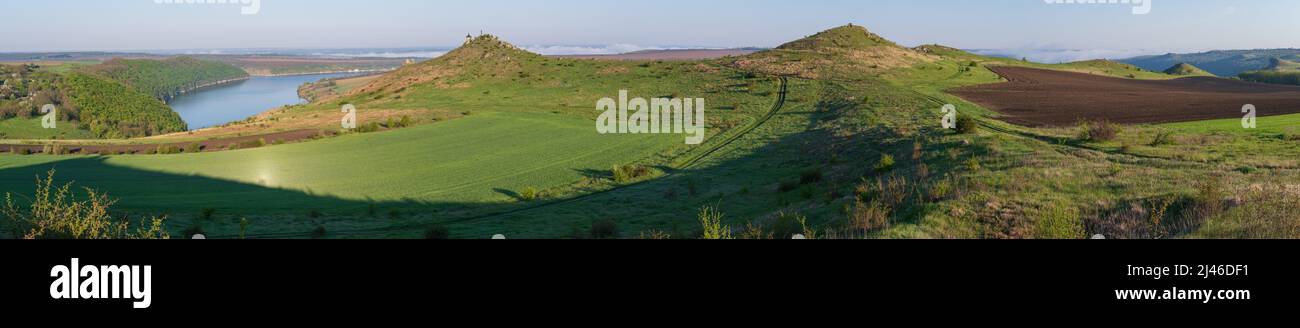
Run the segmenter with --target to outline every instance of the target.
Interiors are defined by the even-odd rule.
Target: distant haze
[[[1208,50],[1300,47],[1300,19],[1300,2],[1288,0],[1199,0],[1155,1],[1150,15],[1133,15],[1130,5],[1050,5],[1041,0],[805,0],[720,0],[698,1],[670,0],[490,0],[468,1],[409,0],[262,0],[257,15],[241,15],[238,5],[156,4],[154,0],[52,0],[44,1],[7,1],[0,13],[1,52],[72,51],[132,51],[182,49],[201,50],[271,48],[355,49],[360,48],[427,50],[419,56],[436,56],[436,50],[457,47],[468,33],[488,32],[540,53],[559,54],[621,52],[682,47],[772,47],[846,22],[864,25],[880,35],[908,46],[932,43],[1022,57],[1049,62]],[[372,55],[406,57],[396,52]]]

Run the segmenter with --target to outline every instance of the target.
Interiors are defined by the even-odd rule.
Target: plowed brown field
[[[1011,123],[1035,127],[1050,126],[1069,126],[1085,120],[1092,121],[1106,120],[1117,123],[1151,123],[1180,122],[1243,117],[1242,109],[1245,104],[1255,104],[1259,116],[1300,113],[1300,87],[1262,84],[1210,77],[1194,77],[1166,80],[1135,80],[1079,73],[1015,67],[989,67],[1010,82],[957,88],[949,92],[967,100],[997,111],[1004,115],[1002,119]]]

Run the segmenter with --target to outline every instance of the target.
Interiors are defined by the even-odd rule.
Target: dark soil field
[[[1105,121],[1134,124],[1194,121],[1243,117],[1242,107],[1247,104],[1255,105],[1260,116],[1300,113],[1300,87],[1261,84],[1211,77],[1194,77],[1166,80],[1139,80],[1108,77],[1088,74],[1016,67],[989,67],[1009,82],[952,89],[951,93],[1005,115],[1001,119],[1016,124],[1036,127],[1073,125],[1081,121]]]

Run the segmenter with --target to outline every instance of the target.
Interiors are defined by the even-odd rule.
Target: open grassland
[[[89,131],[77,129],[75,125],[65,122],[58,122],[55,129],[47,129],[43,128],[40,116],[32,118],[20,118],[0,119],[0,140],[11,139],[84,139],[93,138]]]
[[[360,113],[442,114],[415,118],[421,125],[375,133],[352,133],[313,142],[216,153],[96,157],[0,156],[0,183],[19,186],[53,166],[61,178],[108,190],[132,213],[171,215],[169,230],[204,231],[217,238],[238,238],[241,218],[249,219],[249,238],[487,238],[496,233],[519,238],[788,238],[797,233],[816,238],[1086,238],[1098,233],[1113,238],[1300,238],[1300,223],[1295,218],[1300,183],[1295,142],[1288,137],[1291,116],[1260,117],[1260,130],[1233,131],[1230,120],[1154,125],[1091,122],[1077,126],[1029,127],[1006,123],[1000,113],[948,93],[954,89],[1006,81],[988,67],[1011,66],[1073,71],[1136,80],[1165,80],[1173,77],[1107,61],[1047,65],[978,56],[941,46],[902,48],[852,25],[745,57],[683,62],[575,60],[532,55],[486,36],[434,61],[404,67],[327,100],[278,110],[243,124],[273,127],[306,117],[336,123],[342,105],[354,104]],[[616,97],[619,89],[641,97],[704,97],[708,100],[710,136],[703,146],[683,146],[681,135],[598,136],[592,126],[597,98]],[[961,114],[955,130],[943,129],[941,107],[952,103]],[[832,70],[807,68],[820,61],[843,62]],[[903,53],[907,60],[881,59],[876,56]]]
[[[167,155],[91,157],[75,156],[5,156],[0,161],[5,168],[5,185],[20,185],[48,168],[59,169],[61,177],[92,187],[115,191],[123,200],[120,206],[133,209],[150,209],[156,207],[179,210],[196,210],[207,207],[250,214],[269,211],[296,211],[303,204],[287,204],[264,196],[283,192],[279,189],[307,192],[317,196],[359,202],[398,202],[406,199],[433,202],[502,202],[512,198],[496,189],[515,191],[530,186],[544,190],[580,180],[586,171],[603,171],[614,165],[648,158],[673,141],[664,136],[606,136],[591,138],[589,122],[551,114],[485,113],[456,121],[383,133],[351,135],[317,142],[215,153]],[[229,193],[233,190],[172,182],[213,179],[212,185],[239,185],[265,188],[267,193]],[[165,181],[147,177],[173,176]]]

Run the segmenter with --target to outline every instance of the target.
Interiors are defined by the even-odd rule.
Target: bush
[[[698,215],[698,219],[701,223],[703,227],[702,235],[701,239],[712,240],[718,240],[733,239],[730,227],[722,224],[723,215],[713,207],[703,207]]]
[[[389,218],[394,220],[402,218],[401,217],[401,212],[396,209],[391,209],[388,213]]]
[[[879,201],[874,201],[867,203],[859,199],[848,209],[850,226],[854,229],[863,232],[870,232],[886,228],[890,225],[890,209],[884,205]]]
[[[796,214],[782,211],[778,213],[770,229],[773,237],[779,239],[789,239],[798,234],[804,234],[806,237],[809,230],[806,223],[806,217]]]
[[[620,165],[612,168],[611,171],[613,179],[616,183],[623,184],[649,175],[649,170],[647,167],[639,165]]]
[[[949,179],[941,179],[933,184],[929,189],[928,197],[930,201],[940,201],[945,199],[954,192],[953,183]]]
[[[446,226],[440,224],[436,224],[427,228],[424,232],[424,238],[430,240],[441,240],[450,239],[450,229]]]
[[[206,209],[202,209],[200,215],[201,219],[207,221],[207,220],[211,220],[215,214],[216,210],[212,208],[204,208]]]
[[[314,219],[319,218],[323,215],[322,214],[319,210],[312,210],[308,212],[308,217]]]
[[[959,134],[973,134],[978,133],[979,127],[978,121],[971,117],[964,115],[957,117],[956,125],[956,129]]]
[[[1119,130],[1117,126],[1107,121],[1100,121],[1096,122],[1082,122],[1080,125],[1080,134],[1079,139],[1083,141],[1104,142],[1113,140],[1118,136]]]
[[[201,152],[202,148],[200,144],[196,142],[195,143],[191,143],[185,147],[184,152],[189,153],[196,153]]]
[[[617,223],[611,219],[594,220],[592,223],[590,233],[592,239],[610,239],[617,238],[619,234]]]
[[[30,205],[21,207],[16,204],[11,193],[5,192],[5,206],[0,211],[5,218],[0,225],[17,237],[28,239],[169,239],[168,235],[162,227],[166,217],[152,218],[139,222],[145,226],[133,228],[127,218],[115,219],[110,214],[110,206],[115,202],[106,195],[90,189],[85,189],[86,195],[82,201],[75,201],[71,182],[61,187],[54,187],[55,170],[50,170],[44,179],[38,178],[34,195],[30,199]]]
[[[1155,136],[1149,146],[1153,147],[1157,147],[1167,145],[1173,145],[1172,132],[1166,131],[1159,131]]]
[[[1035,224],[1036,237],[1040,239],[1083,239],[1085,232],[1078,211],[1074,209],[1064,206],[1057,205],[1048,209],[1040,216]]]
[[[536,200],[539,198],[540,192],[534,187],[530,186],[522,189],[518,194],[519,200],[526,202],[531,202]]]
[[[891,171],[894,169],[896,163],[894,157],[888,154],[884,154],[881,158],[875,167],[875,170],[879,173],[883,173]]]

